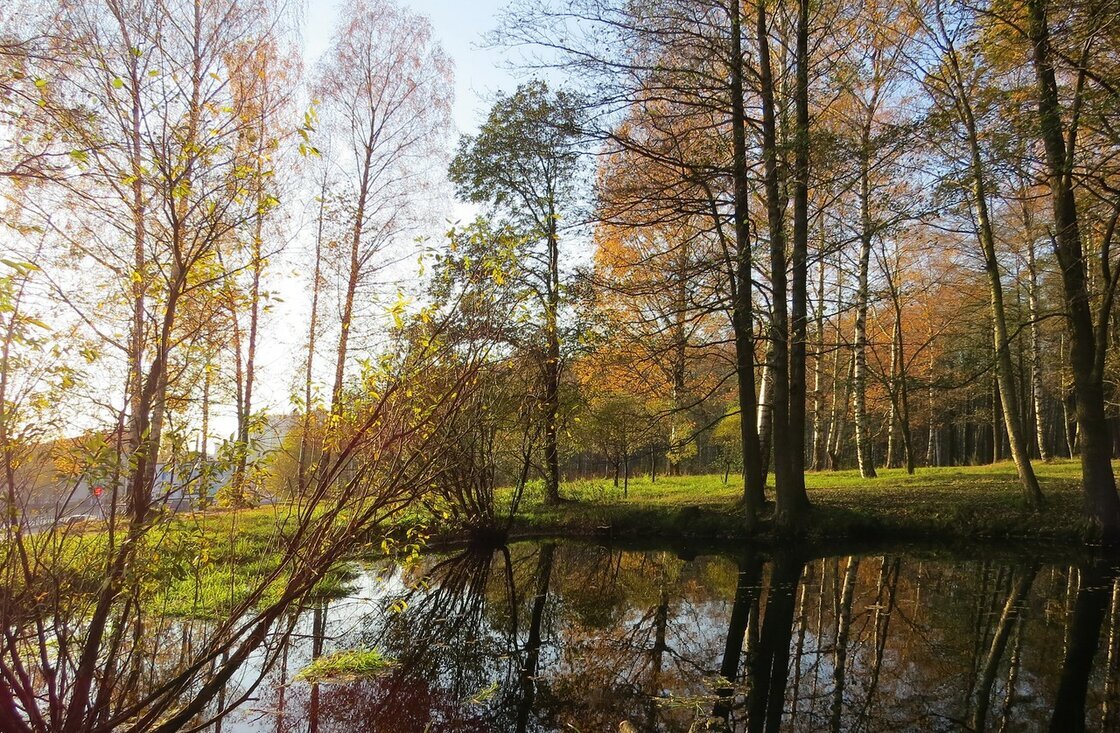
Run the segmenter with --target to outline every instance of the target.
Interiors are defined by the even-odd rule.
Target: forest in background
[[[1107,458],[1120,452],[1116,349],[1116,172],[1115,15],[1106,4],[881,2],[830,7],[671,2],[639,10],[596,0],[509,8],[489,41],[519,51],[529,82],[497,95],[485,124],[453,149],[450,117],[452,66],[423,18],[388,3],[348,5],[329,51],[310,69],[300,59],[298,9],[267,3],[80,3],[44,15],[16,5],[5,16],[5,218],[3,436],[12,511],[21,491],[117,464],[110,482],[143,505],[158,466],[205,460],[234,504],[305,489],[323,429],[388,354],[415,346],[435,311],[447,316],[440,333],[475,350],[487,426],[465,440],[506,486],[540,476],[554,500],[561,476],[637,471],[744,471],[744,491],[757,515],[767,473],[774,472],[783,517],[804,503],[800,472],[856,465],[870,479],[878,466],[961,465],[1015,459],[1028,502],[1040,501],[1029,460],[1082,456],[1091,513],[1111,528],[1119,511]],[[283,383],[260,384],[260,355],[289,349]],[[480,213],[446,234],[450,188]],[[142,456],[135,488],[123,477]]]

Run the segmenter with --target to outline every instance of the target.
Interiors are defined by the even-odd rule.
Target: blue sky
[[[455,85],[454,120],[459,132],[473,133],[489,108],[488,96],[499,90],[511,90],[517,83],[516,77],[505,69],[505,52],[484,47],[484,36],[496,27],[499,12],[506,4],[506,0],[397,0],[401,5],[429,17],[436,38],[455,63]],[[312,0],[306,7],[303,27],[305,60],[310,68],[326,49],[338,17],[339,0]]]

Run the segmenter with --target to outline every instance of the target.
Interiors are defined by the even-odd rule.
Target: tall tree
[[[964,147],[968,203],[975,222],[977,242],[981,252],[988,281],[995,367],[999,398],[1012,455],[1027,504],[1036,510],[1042,506],[1043,498],[1028,452],[1028,440],[1021,416],[1002,281],[1003,275],[998,256],[992,216],[990,212],[990,181],[981,140],[981,116],[977,114],[976,105],[985,97],[985,91],[973,82],[983,71],[974,67],[975,58],[962,58],[956,29],[961,25],[947,20],[941,9],[937,7],[932,21],[934,42],[942,53],[941,66],[926,75],[926,86],[938,96],[938,104],[948,101],[956,117]],[[993,444],[998,447],[999,437],[996,433]]]
[[[865,5],[855,24],[855,37],[844,63],[851,70],[842,76],[844,97],[839,116],[846,122],[845,135],[851,138],[856,174],[853,184],[858,210],[855,233],[859,246],[857,257],[853,331],[852,401],[857,459],[863,478],[876,477],[873,434],[867,406],[868,374],[868,315],[872,302],[871,257],[876,241],[890,234],[896,222],[905,216],[906,207],[900,205],[895,177],[899,160],[905,149],[904,119],[892,105],[898,98],[901,79],[900,59],[904,47],[900,40],[909,31],[900,17],[898,5],[892,2],[874,2]]]
[[[1115,47],[1116,30],[1106,31],[1108,18],[1087,8],[1069,9],[1071,17],[1065,17],[1068,43],[1077,51],[1065,52],[1055,46],[1051,33],[1050,14],[1065,11],[1044,0],[1026,0],[1024,23],[1010,25],[1025,35],[1037,81],[1034,92],[1038,118],[1038,133],[1045,150],[1045,172],[1051,195],[1053,223],[1052,245],[1061,271],[1070,337],[1069,361],[1073,377],[1079,434],[1083,490],[1087,512],[1110,541],[1120,540],[1120,501],[1111,459],[1112,446],[1105,406],[1104,374],[1110,336],[1109,325],[1120,276],[1120,267],[1110,261],[1116,219],[1094,244],[1101,271],[1101,291],[1095,315],[1087,269],[1089,261],[1079,216],[1076,173],[1079,157],[1085,157],[1084,139],[1079,144],[1080,122],[1096,110],[1084,110],[1091,86],[1103,89],[1114,98],[1117,92],[1116,77],[1107,78],[1089,71],[1097,58],[1103,59],[1103,70],[1115,70],[1108,60]],[[1064,110],[1057,68],[1060,63],[1068,64],[1071,83],[1065,87],[1069,108]],[[1120,212],[1120,196],[1113,208]]]
[[[729,340],[734,346],[732,377],[737,388],[735,400],[741,414],[744,504],[747,524],[754,526],[764,505],[764,482],[758,430],[755,290],[757,222],[752,219],[751,205],[757,186],[752,167],[752,112],[748,95],[753,71],[747,66],[748,52],[744,43],[750,24],[742,4],[725,1],[661,0],[653,10],[605,0],[581,0],[571,4],[537,3],[520,5],[511,15],[505,40],[552,48],[557,65],[567,68],[581,85],[585,103],[592,111],[586,124],[604,146],[604,160],[622,159],[646,172],[640,184],[621,189],[606,175],[601,182],[610,224],[635,227],[672,224],[689,219],[705,233],[710,247],[704,267],[691,269],[692,278],[716,283],[705,306],[727,315]]]
[[[258,348],[261,326],[264,270],[270,258],[280,252],[279,243],[266,248],[266,225],[276,214],[279,202],[275,167],[279,161],[284,113],[290,112],[289,95],[294,82],[294,59],[283,57],[275,47],[253,48],[246,43],[247,63],[231,81],[233,97],[247,100],[239,105],[244,123],[238,141],[239,162],[235,171],[248,171],[247,195],[256,205],[236,238],[240,255],[246,258],[244,268],[249,274],[243,298],[234,300],[230,315],[233,322],[236,366],[236,371],[241,377],[235,386],[237,428],[235,444],[236,458],[229,494],[233,504],[244,504],[248,499],[246,493],[247,467],[250,451]],[[246,301],[247,315],[237,306],[241,300]],[[241,321],[246,315],[249,323],[243,328]]]
[[[765,3],[758,3],[756,21],[758,92],[762,115],[761,149],[771,266],[771,307],[770,330],[773,357],[769,366],[774,373],[771,399],[774,430],[784,438],[774,443],[774,460],[776,501],[775,520],[779,527],[795,528],[809,505],[804,483],[805,453],[807,298],[808,203],[810,141],[808,100],[809,50],[809,11],[807,1],[798,2],[795,24],[796,49],[793,103],[795,110],[793,175],[791,184],[794,192],[792,251],[787,252],[782,188],[786,182],[781,167],[777,122],[778,95],[770,49],[771,30]]]
[[[752,280],[754,267],[750,229],[749,197],[752,189],[748,174],[746,133],[748,123],[745,102],[743,35],[743,15],[740,3],[735,0],[728,11],[730,16],[730,114],[728,119],[732,133],[732,152],[731,175],[733,199],[734,267],[730,268],[729,291],[733,300],[731,322],[735,345],[735,361],[740,417],[746,521],[748,529],[754,529],[764,502],[765,475],[762,469],[763,460],[758,424],[758,403],[756,395],[753,296]],[[766,31],[764,11],[760,10],[762,17],[762,33]]]
[[[330,149],[337,153],[351,207],[347,212],[348,230],[343,253],[340,318],[330,402],[332,414],[339,411],[357,311],[362,304],[359,295],[372,296],[373,277],[402,256],[389,250],[406,233],[416,229],[420,198],[414,194],[433,185],[433,169],[443,158],[449,128],[452,93],[450,60],[433,37],[428,20],[387,0],[352,0],[342,8],[333,43],[319,72],[316,93],[321,102],[323,124],[331,138]]]
[[[496,215],[510,223],[525,239],[520,277],[525,287],[534,293],[540,308],[541,343],[539,349],[543,388],[541,397],[546,500],[552,503],[560,501],[559,431],[562,360],[562,325],[561,218],[574,216],[580,188],[580,133],[577,101],[567,92],[550,90],[544,82],[536,81],[521,85],[513,94],[498,97],[477,135],[463,138],[450,169],[451,178],[462,198],[491,207]]]
[[[307,484],[307,472],[312,462],[311,457],[313,450],[312,429],[316,407],[314,397],[314,369],[317,343],[320,335],[320,300],[323,283],[324,252],[327,220],[327,204],[330,167],[323,164],[320,171],[319,190],[315,200],[316,213],[311,288],[312,295],[309,310],[306,362],[304,366],[302,404],[303,412],[297,461],[297,486],[301,493]]]

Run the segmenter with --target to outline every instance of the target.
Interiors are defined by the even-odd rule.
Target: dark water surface
[[[1008,553],[951,554],[912,550],[857,556],[821,557],[725,552],[684,557],[673,551],[623,550],[578,543],[521,543],[493,551],[430,555],[414,568],[367,566],[349,596],[304,610],[278,667],[222,725],[221,731],[400,731],[618,731],[624,720],[636,731],[949,731],[1120,730],[1120,584],[1111,562],[1042,562]],[[377,648],[399,662],[380,677],[314,685],[292,679],[314,656],[352,648]]]

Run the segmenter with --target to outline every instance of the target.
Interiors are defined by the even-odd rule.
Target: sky
[[[428,17],[432,25],[434,38],[454,62],[455,97],[452,110],[455,139],[460,134],[473,134],[486,116],[495,91],[512,91],[519,81],[518,76],[507,68],[504,50],[486,47],[485,36],[497,26],[499,13],[508,0],[396,0],[404,7]],[[302,368],[306,344],[306,326],[310,301],[306,276],[298,252],[307,249],[302,241],[310,232],[306,220],[294,235],[284,273],[274,273],[273,289],[278,297],[261,328],[255,407],[276,415],[288,412],[295,371]],[[322,55],[327,51],[343,4],[342,0],[308,0],[303,10],[302,26],[303,56],[306,72],[310,74]],[[235,423],[231,405],[215,405],[210,440],[212,447],[234,431]],[[446,223],[469,220],[477,213],[475,207],[448,200],[448,207],[436,228],[442,229]],[[320,382],[333,374],[328,349],[323,348],[317,358]]]
[[[432,25],[435,38],[455,63],[455,97],[453,111],[454,122],[460,133],[473,133],[482,121],[489,106],[487,99],[496,91],[509,91],[517,84],[517,77],[505,68],[505,54],[502,50],[485,47],[484,36],[495,28],[500,12],[506,4],[505,0],[398,0],[402,6],[427,16]],[[337,0],[309,0],[305,13],[303,29],[305,60],[310,69],[328,46],[342,3]]]

